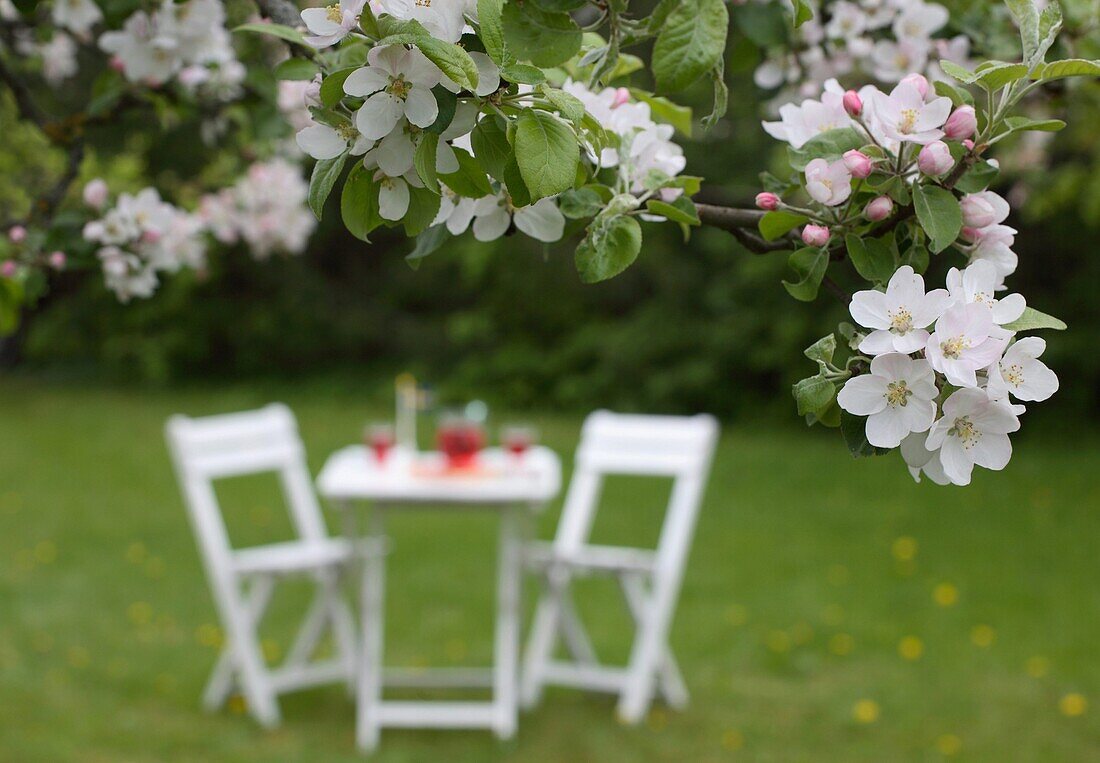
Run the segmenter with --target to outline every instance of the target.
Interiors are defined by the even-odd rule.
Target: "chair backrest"
[[[554,542],[556,551],[566,553],[587,542],[594,520],[604,475],[618,474],[672,477],[674,482],[657,549],[658,567],[681,565],[689,547],[718,432],[718,422],[710,415],[682,416],[633,415],[597,411],[586,417],[576,458],[575,468]]]
[[[166,436],[187,506],[204,555],[215,570],[222,570],[232,550],[213,484],[214,479],[277,471],[295,530],[303,541],[325,538],[326,530],[306,463],[304,450],[293,414],[284,404],[271,404],[259,410],[197,418],[175,415],[166,424]]]

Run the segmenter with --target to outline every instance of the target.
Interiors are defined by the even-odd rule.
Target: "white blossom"
[[[982,389],[959,389],[943,403],[943,415],[933,426],[924,445],[930,451],[939,451],[939,457],[944,473],[951,482],[958,485],[970,484],[973,467],[977,465],[992,470],[1002,470],[1011,458],[1012,449],[1008,434],[1019,430],[1019,420],[1011,407],[1002,402],[991,400]]]
[[[353,72],[344,83],[344,91],[351,96],[366,97],[366,101],[356,114],[356,126],[367,139],[376,140],[383,138],[396,128],[403,117],[412,124],[422,128],[430,126],[438,116],[438,104],[430,89],[440,82],[443,73],[417,49],[407,50],[401,44],[372,48],[368,55],[368,65]]]
[[[334,45],[348,35],[357,26],[366,0],[339,0],[339,2],[322,8],[309,8],[301,11],[300,16],[311,35],[305,37],[306,42],[313,47],[320,49]]]
[[[787,142],[794,148],[800,148],[813,137],[829,130],[850,126],[854,123],[844,109],[842,102],[844,91],[836,80],[829,80],[825,85],[825,89],[820,100],[806,99],[798,106],[787,104],[779,108],[780,122],[763,122],[764,130],[774,138]]]
[[[977,387],[976,372],[988,366],[1002,355],[1011,333],[994,324],[992,309],[987,305],[976,303],[954,305],[945,310],[936,323],[935,330],[928,338],[925,350],[927,359],[937,371],[944,374],[949,382],[957,386]]]
[[[1046,349],[1046,341],[1038,337],[1026,337],[1014,342],[1007,350],[1002,358],[988,368],[988,392],[993,399],[1005,399],[1009,393],[1018,400],[1029,401],[1043,401],[1051,397],[1059,388],[1059,381],[1055,373],[1044,363],[1038,359]]]
[[[504,235],[513,221],[520,231],[533,238],[547,243],[559,240],[564,232],[565,220],[553,199],[545,198],[525,207],[514,207],[508,195],[502,192],[474,200],[464,199],[454,204],[445,221],[450,232],[455,235],[460,235],[472,224],[475,239],[484,242],[495,240]],[[437,217],[436,223],[444,221]]]
[[[933,370],[925,360],[915,360],[902,353],[886,353],[873,358],[869,373],[850,378],[837,395],[837,402],[843,410],[858,416],[866,416],[866,436],[869,443],[877,447],[890,448],[897,447],[908,434],[927,431],[934,421],[936,410],[934,400],[938,394]]]
[[[939,318],[948,297],[946,290],[938,289],[925,293],[924,278],[907,265],[898,269],[891,278],[884,293],[876,290],[864,290],[853,295],[850,307],[851,316],[860,325],[874,330],[860,342],[859,350],[874,355],[891,352],[912,353],[924,348],[930,333],[924,329]]]
[[[1025,298],[1018,294],[1005,295],[999,299],[994,296],[997,287],[1001,279],[994,265],[984,260],[975,260],[963,272],[954,267],[948,272],[946,281],[948,290],[953,304],[962,304],[977,303],[991,307],[994,324],[1002,325],[1013,322],[1021,316],[1026,306]]]
[[[79,36],[87,35],[91,28],[103,18],[102,12],[94,0],[53,0],[51,13],[51,17],[55,25],[66,29]]]
[[[900,82],[888,96],[877,90],[872,93],[875,120],[881,124],[889,137],[900,142],[911,142],[923,145],[942,138],[944,134],[940,128],[950,115],[952,104],[947,97],[934,97],[926,103],[917,87],[910,82]]]
[[[836,206],[848,199],[851,193],[851,183],[852,177],[843,160],[837,160],[831,163],[822,158],[818,158],[809,162],[805,168],[806,190],[815,201],[828,206]]]

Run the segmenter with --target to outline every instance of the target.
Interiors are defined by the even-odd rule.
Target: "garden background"
[[[827,293],[810,305],[792,302],[781,286],[785,258],[749,254],[722,230],[696,230],[686,245],[669,226],[649,226],[639,261],[620,277],[599,285],[580,285],[567,246],[545,247],[518,235],[485,245],[464,237],[410,268],[408,241],[383,231],[370,246],[351,238],[329,213],[303,256],[255,262],[243,248],[212,256],[208,271],[170,277],[154,298],[121,306],[94,272],[65,272],[2,350],[0,378],[0,760],[353,760],[353,706],[338,687],[286,698],[284,729],[266,735],[241,714],[202,715],[197,698],[221,637],[162,441],[161,426],[170,413],[210,414],[284,400],[299,416],[314,473],[330,451],[359,437],[362,423],[389,416],[393,376],[408,369],[435,386],[440,401],[488,400],[494,425],[519,418],[539,424],[544,441],[569,461],[584,413],[597,407],[654,412],[712,411],[724,420],[723,436],[673,637],[695,700],[683,715],[657,708],[639,730],[620,727],[609,700],[557,691],[522,721],[517,741],[500,745],[483,733],[386,732],[379,760],[527,760],[1100,760],[1100,563],[1093,552],[1100,525],[1100,440],[1094,433],[1100,412],[1100,132],[1100,86],[1090,84],[1050,104],[1070,125],[1040,162],[1026,143],[999,152],[1016,158],[998,189],[1012,200],[1020,263],[1012,288],[1070,324],[1043,356],[1062,378],[1061,393],[1032,412],[1006,473],[981,473],[966,490],[912,484],[897,458],[854,462],[834,432],[803,429],[787,390],[810,370],[800,351],[845,312]],[[394,527],[405,557],[393,573],[391,656],[412,664],[487,659],[491,527],[445,518]],[[708,178],[701,200],[746,201],[759,189],[757,173],[782,158],[759,126],[762,96],[750,82],[757,49],[742,39],[729,52],[730,114],[714,129],[685,144],[689,169]],[[88,173],[139,188],[143,172],[183,205],[201,190],[181,180],[207,159],[195,124],[180,123],[149,144],[134,142],[118,124],[118,153],[95,157]],[[17,216],[61,162],[15,114],[6,92],[0,96],[0,218]],[[597,537],[613,542],[652,541],[662,496],[626,483],[613,486]],[[286,532],[269,484],[257,480],[232,491],[241,538],[271,540]],[[608,654],[623,654],[628,630],[610,591],[596,589],[583,606]],[[279,653],[296,601],[274,617],[269,650]],[[742,34],[768,34],[749,6],[733,14]],[[702,84],[683,98],[701,105],[710,97]],[[539,523],[544,538],[553,531],[557,505]]]

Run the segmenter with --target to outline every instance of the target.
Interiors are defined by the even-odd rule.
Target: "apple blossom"
[[[925,360],[911,358],[905,354],[892,352],[879,355],[872,360],[869,373],[856,376],[848,380],[838,394],[837,403],[844,410],[857,416],[866,416],[866,436],[869,443],[877,447],[890,448],[897,447],[908,434],[928,431],[935,419],[936,409],[934,400],[938,394],[933,370]]]
[[[1008,393],[1019,400],[1041,402],[1051,397],[1059,389],[1059,380],[1055,373],[1044,363],[1038,359],[1046,349],[1046,341],[1039,337],[1025,337],[1011,344],[1001,359],[991,366],[988,371],[988,392],[992,398],[1005,398]]]
[[[67,256],[65,252],[61,251],[54,251],[48,256],[48,261],[51,268],[58,271],[63,270],[67,262]]]
[[[935,177],[944,174],[954,166],[954,160],[946,143],[937,140],[924,145],[919,152],[917,160],[918,168],[923,174]]]
[[[307,8],[300,13],[301,18],[311,35],[304,38],[309,45],[319,49],[335,45],[357,27],[366,0],[339,0],[338,3],[321,8]]]
[[[891,40],[879,40],[875,44],[870,57],[875,77],[885,82],[898,82],[908,73],[918,69],[924,69],[928,62],[930,45],[928,40],[920,38],[905,38],[895,42]]]
[[[926,144],[940,139],[944,133],[940,128],[947,119],[952,105],[947,97],[937,97],[925,102],[916,85],[911,82],[902,82],[897,85],[888,96],[877,90],[873,92],[875,117],[882,125],[887,135],[895,140],[920,144]]]
[[[809,99],[803,101],[799,107],[788,103],[779,109],[780,122],[764,122],[763,127],[768,134],[777,139],[788,142],[793,148],[799,148],[813,137],[825,131],[852,125],[852,121],[843,104],[844,91],[834,78],[825,83],[825,90],[820,101]]]
[[[350,123],[346,123],[337,128],[324,124],[314,123],[296,132],[296,144],[308,155],[317,160],[333,159],[348,150],[353,155],[363,155],[373,143],[364,137]]]
[[[862,179],[869,177],[873,170],[873,163],[869,156],[856,149],[852,149],[844,153],[843,158],[844,165],[848,170],[853,178]]]
[[[898,8],[903,9],[898,17],[894,20],[893,29],[895,36],[900,39],[907,38],[928,38],[946,24],[949,19],[948,9],[941,5],[933,3],[927,3],[918,0],[898,4]]]
[[[927,78],[920,74],[915,72],[907,75],[901,79],[901,83],[908,83],[913,85],[920,94],[922,98],[927,99],[930,88]]]
[[[946,290],[938,289],[925,293],[923,276],[914,272],[911,266],[906,265],[899,268],[890,279],[885,293],[875,290],[860,291],[853,295],[849,309],[853,319],[860,325],[874,330],[860,342],[859,350],[874,355],[891,352],[912,353],[922,349],[929,340],[929,332],[924,329],[938,319],[949,295]]]
[[[863,103],[858,92],[854,90],[849,90],[844,93],[842,100],[842,104],[847,114],[852,117],[859,117],[863,110]]]
[[[1010,294],[999,299],[994,296],[1000,278],[994,265],[984,260],[975,260],[963,272],[954,267],[947,273],[946,284],[953,304],[979,303],[990,307],[994,323],[1001,325],[1013,322],[1021,316],[1026,306],[1025,298],[1018,294]]]
[[[968,194],[963,197],[960,202],[964,226],[971,228],[980,229],[1002,222],[1006,219],[1010,211],[1008,203],[1004,198],[992,191],[984,191],[978,193]]]
[[[103,15],[98,5],[92,0],[53,0],[51,15],[53,21],[57,26],[65,28],[77,35],[86,35],[95,24],[102,20]]]
[[[869,220],[877,222],[886,219],[892,213],[894,205],[892,199],[888,196],[884,195],[875,198],[868,203],[864,210],[864,214]]]
[[[901,441],[900,450],[903,459],[911,475],[916,482],[920,483],[922,474],[938,485],[948,485],[952,483],[943,470],[938,451],[929,451],[925,445],[927,434],[922,432],[910,434]]]
[[[361,134],[371,140],[381,139],[395,129],[403,116],[412,124],[422,128],[430,126],[438,116],[438,104],[431,90],[443,78],[440,70],[417,49],[406,50],[402,44],[371,48],[367,58],[368,65],[353,72],[344,82],[344,91],[351,96],[366,97],[366,101],[356,113],[356,124]]]
[[[379,0],[378,5],[382,11],[402,20],[415,20],[422,24],[432,36],[447,42],[456,43],[460,40],[466,23],[464,17],[467,3],[451,0],[438,0],[434,3],[429,0]]]
[[[15,260],[5,260],[0,266],[0,276],[10,278],[16,274],[18,270],[18,266]]]
[[[969,252],[971,262],[982,260],[989,262],[996,268],[998,278],[997,289],[1002,288],[1004,279],[1015,271],[1018,264],[1018,256],[1011,248],[1014,242],[1016,230],[1008,226],[997,224],[979,229],[971,229],[969,232],[976,242]]]
[[[8,229],[8,239],[14,243],[21,243],[27,238],[27,231],[25,227],[21,225],[15,225]]]
[[[955,109],[948,118],[944,125],[944,133],[947,138],[953,140],[960,140],[970,138],[977,129],[976,113],[974,107],[965,104]]]
[[[984,391],[977,389],[961,389],[954,392],[943,404],[943,415],[933,426],[926,440],[925,447],[931,451],[939,451],[939,458],[945,474],[953,484],[964,485],[970,484],[973,467],[977,465],[993,470],[1002,470],[1011,458],[1012,449],[1008,434],[1019,429],[1019,419],[1010,406],[1002,402],[991,400]]]
[[[777,194],[770,192],[761,192],[756,195],[755,200],[755,204],[758,208],[763,210],[772,211],[778,208],[781,202],[780,198]]]
[[[547,243],[559,240],[564,232],[565,219],[552,198],[544,198],[526,207],[514,207],[508,195],[502,192],[474,200],[464,199],[455,204],[446,221],[448,230],[455,235],[459,235],[469,227],[472,220],[474,237],[479,241],[491,241],[504,236],[513,220],[517,229],[531,237]],[[438,215],[435,223],[443,222]]]
[[[989,305],[976,303],[956,304],[946,309],[936,322],[935,330],[927,339],[925,353],[933,368],[946,376],[948,382],[957,386],[977,387],[976,372],[988,366],[1002,355],[1011,333],[994,324],[992,311]]]
[[[828,243],[830,236],[830,232],[827,227],[813,224],[809,224],[803,227],[801,234],[801,240],[808,246],[814,246],[821,247]]]
[[[851,184],[852,174],[847,167],[844,159],[830,163],[821,157],[809,162],[805,167],[806,185],[806,190],[815,201],[828,206],[836,206],[847,200],[851,193]]]

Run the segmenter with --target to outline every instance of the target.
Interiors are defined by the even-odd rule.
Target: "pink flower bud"
[[[920,170],[924,175],[937,176],[944,174],[954,166],[954,160],[946,143],[939,141],[933,141],[922,148],[918,155],[917,163]]]
[[[611,108],[616,108],[630,101],[630,93],[628,89],[624,87],[620,87],[615,90],[611,106]]]
[[[849,90],[844,93],[842,100],[843,107],[848,115],[852,117],[857,117],[861,115],[863,107],[862,99],[856,90]]]
[[[21,243],[26,239],[27,233],[26,228],[20,225],[16,225],[9,228],[8,235],[9,239],[14,243]]]
[[[102,209],[108,200],[109,192],[108,186],[104,180],[100,178],[96,178],[88,182],[83,190],[83,199],[86,205],[97,210]]]
[[[49,256],[48,260],[51,267],[58,271],[63,270],[67,262],[67,257],[65,253],[61,251],[54,251]]]
[[[872,173],[873,167],[872,160],[865,154],[858,150],[853,149],[844,153],[843,158],[844,165],[853,177],[859,179],[867,178]]]
[[[976,243],[982,238],[983,234],[982,230],[977,228],[965,226],[961,230],[961,237],[966,241],[970,243]]]
[[[317,74],[308,84],[304,89],[302,95],[304,103],[307,109],[314,106],[318,107],[322,106],[320,94],[320,90],[322,82],[321,75]]]
[[[977,123],[975,109],[969,105],[956,108],[948,118],[943,128],[946,138],[953,140],[961,140],[972,136],[977,128]]]
[[[973,151],[975,144],[973,140],[969,139],[966,139],[961,142],[964,148],[969,151]]]
[[[890,197],[883,195],[876,198],[869,202],[865,208],[864,213],[868,220],[877,222],[885,219],[891,215],[894,204]]]
[[[777,209],[780,203],[780,198],[777,194],[770,192],[761,192],[755,196],[755,204],[760,209],[770,211]]]
[[[922,75],[918,73],[911,73],[901,80],[902,83],[909,83],[916,87],[922,98],[927,98],[930,88],[928,80]]]
[[[972,194],[964,197],[960,203],[964,226],[971,228],[984,228],[996,222],[996,212],[992,204],[980,195]]]
[[[813,246],[820,247],[826,245],[830,237],[830,232],[827,227],[813,224],[808,224],[803,229],[801,233],[802,241],[808,246]]]
[[[109,63],[110,68],[117,72],[122,73],[125,71],[126,65],[123,59],[120,56],[116,55],[110,58]]]
[[[156,244],[162,239],[162,233],[158,230],[150,228],[143,231],[141,239],[144,243],[151,244]]]
[[[0,276],[10,278],[15,275],[17,268],[17,263],[13,260],[8,260],[0,264]]]

